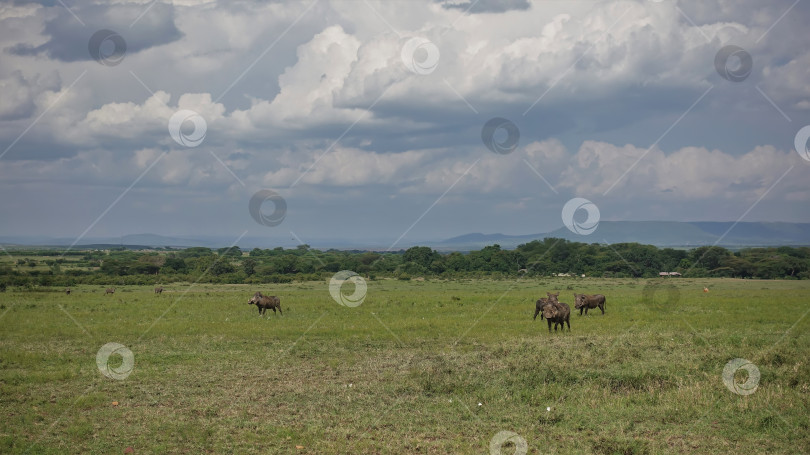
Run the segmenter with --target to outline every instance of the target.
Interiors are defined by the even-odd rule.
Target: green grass
[[[501,430],[512,431],[526,439],[530,453],[656,454],[661,453],[810,453],[810,342],[808,318],[810,281],[668,280],[678,288],[677,301],[665,308],[666,292],[655,293],[655,302],[641,300],[646,280],[558,279],[514,281],[369,281],[367,299],[357,308],[341,307],[330,298],[327,282],[256,286],[171,284],[160,297],[150,287],[118,286],[115,295],[103,295],[104,286],[75,286],[70,297],[61,292],[8,292],[0,295],[0,453],[122,453],[131,446],[135,453],[489,453],[490,440]],[[573,305],[573,290],[607,295],[607,315],[571,316],[571,332],[549,334],[545,321],[532,321],[535,300],[547,291],[561,291],[560,300]],[[96,352],[109,341],[124,344],[134,353],[135,367],[125,380],[103,377],[96,365]],[[751,360],[762,374],[757,391],[746,397],[725,388],[721,376],[725,363],[737,357]],[[247,300],[256,289],[280,296],[284,315],[261,318]],[[119,366],[122,357],[113,355],[110,365]]]

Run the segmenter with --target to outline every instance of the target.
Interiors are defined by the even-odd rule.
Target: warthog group
[[[559,293],[547,293],[548,297],[537,300],[534,318],[536,320],[537,314],[541,314],[541,319],[545,318],[548,322],[548,328],[551,333],[552,322],[556,333],[558,326],[564,331],[566,323],[570,332],[570,308],[568,304],[558,301]]]
[[[260,316],[264,315],[267,309],[272,309],[275,314],[277,308],[280,314],[283,315],[280,304],[280,299],[275,296],[265,296],[257,291],[252,298],[247,302],[250,304],[254,304],[257,306]]]
[[[533,320],[536,320],[537,315],[541,314],[541,320],[545,318],[548,322],[549,333],[553,322],[554,330],[557,331],[558,326],[564,330],[567,325],[570,332],[570,315],[571,311],[569,305],[558,301],[559,293],[552,293],[546,292],[548,297],[537,299]],[[575,309],[580,309],[580,316],[584,311],[587,316],[588,309],[599,308],[604,316],[605,310],[605,296],[600,294],[593,295],[579,294],[575,294]]]

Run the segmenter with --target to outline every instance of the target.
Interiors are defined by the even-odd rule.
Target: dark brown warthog
[[[71,289],[70,288],[66,288],[65,291],[66,295],[70,295],[71,291]]]
[[[554,293],[547,292],[548,300],[553,303],[558,303],[558,299],[559,293],[560,292]]]
[[[114,294],[115,290],[115,288],[107,288],[105,292],[105,295],[110,294]]]
[[[280,299],[275,296],[263,296],[260,292],[256,292],[253,297],[249,300],[248,304],[254,304],[257,306],[260,316],[264,315],[267,309],[272,309],[275,313],[277,308],[280,314],[283,315],[280,305]]]
[[[568,304],[561,302],[556,302],[546,305],[543,309],[543,316],[547,319],[548,323],[549,332],[551,332],[552,323],[554,323],[554,330],[557,331],[558,324],[564,331],[566,323],[568,325],[568,329],[570,333],[570,308]]]
[[[594,295],[576,294],[575,292],[575,309],[580,309],[580,317],[584,309],[585,314],[588,315],[588,309],[593,309],[598,307],[604,316],[605,310],[605,304],[606,300],[604,295],[598,294]]]
[[[154,293],[157,294],[162,294],[162,293],[164,289],[163,287],[157,287],[154,289]]]
[[[536,301],[536,307],[534,315],[533,320],[536,320],[537,315],[540,314],[541,317],[541,321],[544,317],[543,312],[543,308],[546,306],[551,304],[551,303],[548,298],[542,298],[542,297]]]

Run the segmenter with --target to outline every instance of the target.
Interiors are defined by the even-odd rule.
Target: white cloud
[[[806,110],[810,109],[810,73],[810,53],[805,53],[794,58],[785,64],[763,67],[764,85],[764,90],[784,105],[782,106],[801,110]]]
[[[784,216],[796,218],[795,206],[810,199],[802,178],[806,163],[784,149],[810,105],[810,35],[802,33],[808,14],[799,5],[771,29],[793,0],[765,4],[751,0],[680,3],[625,0],[591,2],[533,2],[485,3],[471,15],[438,2],[320,1],[307,13],[310,2],[229,2],[188,0],[162,3],[166,17],[143,16],[143,23],[122,32],[136,46],[117,67],[105,67],[88,60],[86,35],[101,26],[56,22],[58,16],[75,21],[62,6],[0,6],[0,48],[34,49],[46,43],[70,55],[59,62],[42,52],[35,56],[5,52],[0,64],[0,141],[9,145],[27,128],[31,128],[1,162],[0,175],[6,183],[36,182],[44,192],[59,192],[64,184],[85,188],[125,188],[159,157],[160,161],[137,185],[176,195],[177,200],[159,200],[161,207],[180,207],[191,195],[222,210],[246,192],[230,170],[249,187],[285,188],[297,181],[294,193],[311,202],[324,194],[351,202],[381,187],[392,201],[432,200],[454,185],[442,204],[485,197],[503,212],[534,209],[538,200],[551,201],[574,194],[624,204],[627,217],[643,206],[673,207],[672,200],[726,207],[755,200],[792,164],[797,165],[773,191],[782,199]],[[509,155],[493,155],[477,140],[482,123],[499,115],[521,124],[521,147]],[[207,121],[208,133],[200,147],[185,150],[170,139],[166,122],[178,109],[193,109]],[[712,65],[716,53],[725,43],[743,46],[755,60],[751,76],[742,84],[721,80]],[[428,38],[441,52],[436,71],[422,76],[407,70],[400,57],[402,46],[412,37]],[[715,87],[666,140],[643,157],[652,127],[664,131],[710,84]],[[116,10],[135,16],[150,4],[148,0],[118,1]],[[754,126],[727,139],[706,132],[742,124]],[[795,121],[787,123],[754,88],[760,88]],[[104,2],[96,2],[94,17],[108,17]],[[79,38],[53,41],[54,30]],[[161,38],[142,35],[149,30],[169,30]],[[695,132],[695,117],[705,120],[704,131]],[[528,115],[524,110],[545,94]]]
[[[11,119],[30,116],[34,109],[33,97],[31,88],[20,72],[15,72],[10,78],[0,79],[0,120]]]
[[[336,117],[333,111],[335,95],[343,86],[353,64],[357,59],[357,53],[360,43],[356,38],[345,33],[340,26],[331,26],[313,37],[312,40],[298,48],[298,61],[294,66],[287,68],[279,78],[280,91],[271,102],[260,102],[253,105],[248,115],[254,124],[272,124],[298,128],[303,124],[310,124],[338,120],[342,117]],[[353,111],[348,109],[345,114]]]
[[[287,186],[291,185],[300,178],[301,183],[317,185],[340,186],[359,186],[377,184],[386,184],[399,185],[412,179],[429,158],[429,151],[415,151],[387,154],[382,154],[351,148],[337,146],[327,152],[318,151],[309,154],[305,161],[295,160],[301,156],[288,153],[280,160],[287,166],[279,170],[268,172],[263,179],[263,183],[272,187]]]
[[[753,199],[773,183],[792,165],[804,164],[796,154],[790,151],[780,151],[771,146],[759,146],[742,155],[734,155],[718,150],[711,150],[701,147],[685,147],[666,154],[658,148],[649,149],[628,144],[622,146],[596,141],[585,141],[573,155],[557,139],[528,144],[507,155],[497,155],[478,150],[473,153],[461,153],[457,150],[420,150],[385,154],[338,146],[321,156],[322,150],[286,152],[279,161],[279,167],[265,174],[260,184],[276,188],[290,185],[300,178],[300,183],[327,187],[360,187],[368,185],[389,185],[404,194],[424,193],[441,194],[453,185],[454,193],[469,194],[514,195],[529,194],[550,196],[554,190],[565,191],[584,197],[602,197],[606,191],[613,197],[640,201],[652,198],[695,200]],[[782,186],[794,190],[803,186],[801,176],[797,173],[784,181]]]
[[[274,4],[233,7],[212,3],[204,7],[186,7],[176,20],[183,39],[127,56],[137,76],[155,89],[155,96],[125,101],[107,100],[92,107],[78,124],[67,125],[65,136],[106,135],[124,122],[128,127],[119,133],[126,139],[150,130],[158,133],[170,111],[159,106],[170,102],[161,84],[206,86],[196,104],[213,129],[218,118],[223,121],[218,137],[228,141],[277,135],[276,129],[297,132],[324,125],[355,123],[390,128],[410,127],[419,132],[434,125],[412,115],[465,107],[464,100],[481,110],[506,103],[521,112],[546,93],[538,109],[564,109],[571,104],[593,102],[627,104],[621,115],[631,121],[638,115],[633,90],[654,90],[664,94],[668,90],[689,89],[701,92],[716,79],[712,62],[719,47],[731,39],[755,47],[751,36],[759,32],[765,19],[758,18],[754,27],[722,18],[692,26],[673,6],[646,1],[614,1],[583,5],[536,3],[527,11],[461,16],[459,12],[430,2],[416,18],[410,3],[334,4],[325,5],[326,11],[340,11],[343,23],[315,29],[308,39],[297,46],[294,63],[281,70],[270,57],[256,58],[262,47],[256,40],[269,37],[259,31],[294,21],[306,9],[301,5]],[[810,54],[805,48],[787,62],[756,54],[767,93],[800,109],[808,104],[807,71]],[[265,73],[270,67],[277,76],[278,93],[252,96],[249,108],[228,108],[222,100],[214,107],[211,99],[243,74]],[[431,39],[442,52],[436,72],[425,76],[409,73],[399,58],[403,44],[413,35]],[[122,68],[90,73],[85,83],[97,85],[99,74],[114,75],[114,95],[130,97],[143,92],[139,82]],[[96,91],[78,88],[73,104],[80,109]],[[145,66],[150,73],[166,72],[157,84]],[[380,102],[370,113],[364,110],[374,102]],[[241,79],[231,90],[241,90]],[[395,113],[406,109],[405,119]],[[129,84],[134,90],[121,90]]]
[[[777,180],[792,165],[799,165],[801,160],[795,153],[780,151],[771,146],[759,146],[742,155],[735,156],[719,150],[711,150],[701,147],[686,147],[667,154],[657,148],[649,150],[631,145],[619,146],[602,142],[586,141],[574,157],[570,166],[562,173],[560,186],[568,188],[582,196],[603,196],[607,191],[613,197],[647,200],[652,198],[705,200],[754,199]],[[801,187],[801,175],[797,174],[786,180],[782,186]]]

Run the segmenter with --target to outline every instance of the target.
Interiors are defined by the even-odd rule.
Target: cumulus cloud
[[[741,155],[699,147],[685,147],[666,153],[657,147],[650,149],[629,144],[619,145],[596,141],[584,141],[576,151],[570,151],[557,139],[532,142],[507,155],[497,155],[487,152],[461,153],[457,150],[417,150],[399,153],[381,154],[354,148],[336,147],[330,150],[288,151],[278,161],[277,168],[263,175],[262,184],[276,188],[289,186],[297,182],[324,187],[360,187],[370,185],[386,185],[403,194],[440,194],[451,187],[464,194],[554,194],[565,192],[585,197],[603,197],[610,192],[616,197],[642,200],[652,198],[695,200],[749,199],[757,196],[775,182],[790,167],[804,164],[795,152],[779,150],[771,146],[758,146]],[[798,173],[785,181],[783,188],[797,190],[803,188],[801,177]]]
[[[334,120],[334,99],[340,89],[344,86],[344,82],[357,58],[357,51],[360,45],[359,40],[345,32],[340,26],[336,25],[328,28],[314,36],[309,42],[298,47],[296,64],[287,68],[279,78],[280,91],[272,101],[255,103],[247,114],[253,123],[260,124],[270,123],[285,124],[289,127],[296,128],[296,124],[321,122],[330,118]]]
[[[549,137],[561,133],[577,124],[604,122],[602,109],[572,108],[589,103],[622,105],[621,114],[610,116],[617,127],[645,120],[653,103],[685,110],[684,92],[698,95],[718,79],[711,61],[721,44],[759,32],[760,20],[752,27],[725,19],[691,25],[675,8],[648,1],[616,1],[595,3],[585,10],[580,4],[563,13],[559,4],[535,3],[525,12],[505,14],[485,12],[457,20],[459,15],[442,7],[425,9],[422,24],[415,28],[409,14],[399,14],[398,5],[372,4],[377,14],[364,5],[365,14],[351,15],[347,24],[327,25],[296,46],[294,63],[278,71],[276,95],[249,96],[249,107],[230,106],[216,98],[225,108],[221,138],[244,140],[246,133],[256,139],[305,130],[310,134],[334,134],[334,129],[316,129],[326,125],[372,125],[383,131],[407,129],[422,134],[461,111],[507,106],[509,110],[535,118],[551,111],[567,121],[547,123]],[[176,60],[167,63],[182,74],[170,79],[200,86],[195,80],[230,70],[234,51],[244,52],[259,35],[253,25],[243,31],[228,24],[252,21],[255,14],[233,8],[214,14],[219,4],[202,9],[189,9],[181,19],[183,49],[207,48],[211,53],[185,52],[170,43],[155,57]],[[758,58],[763,72],[750,77],[767,79],[763,86],[776,100],[789,100],[796,110],[810,104],[804,77],[810,52],[803,52],[791,60]],[[125,118],[133,131],[160,127],[153,119],[166,116],[136,101],[107,101],[93,110],[78,128],[105,135],[104,123]],[[412,35],[432,40],[442,54],[435,72],[424,76],[407,70],[399,53]],[[174,36],[173,13],[150,20],[152,12],[162,12],[156,4],[137,24],[161,29],[137,33],[156,42],[134,46],[133,51],[166,41],[160,37]],[[120,95],[142,92],[141,79],[154,86],[150,77],[135,70],[138,80],[127,74],[117,74],[116,91]],[[273,3],[274,12],[292,22],[294,13],[307,12]],[[98,5],[87,8],[102,16],[129,17]],[[46,20],[46,24],[76,22],[61,7],[58,20]],[[246,66],[254,72],[261,72],[265,63],[260,57]],[[75,52],[77,38],[65,37],[49,41],[68,43]],[[210,32],[200,33],[215,16],[222,19]],[[370,32],[375,28],[385,21],[393,28]],[[122,82],[129,83],[136,91],[120,89]],[[215,96],[214,88],[197,92]],[[33,113],[29,106],[14,111]],[[751,103],[763,103],[762,98],[754,98]],[[144,103],[153,104],[154,95]]]
[[[161,136],[164,143],[169,120],[174,113],[182,109],[192,110],[204,118],[207,124],[215,124],[224,118],[224,105],[213,102],[209,93],[198,94],[186,93],[181,95],[178,100],[176,106],[169,106],[171,95],[165,92],[159,91],[146,99],[142,104],[130,103],[109,103],[87,113],[86,117],[79,123],[78,132],[69,136],[75,138],[81,143],[83,138],[89,140],[95,137],[110,137],[122,139],[138,138],[147,133]]]
[[[353,148],[339,146],[312,156],[304,162],[296,163],[292,154],[287,154],[280,161],[288,167],[266,173],[262,183],[273,186],[289,186],[299,181],[306,184],[337,186],[358,186],[376,184],[390,184],[397,185],[405,183],[414,178],[429,157],[429,151],[412,151],[389,154],[380,154]]]
[[[0,6],[0,21],[8,19],[28,17],[34,15],[40,7],[40,5],[28,3],[26,4],[13,4],[5,3]]]
[[[33,79],[26,79],[20,71],[15,71],[7,78],[0,79],[0,120],[14,120],[31,116],[36,110],[35,98],[44,91],[58,91],[61,83],[58,73],[52,72],[46,75],[35,75]]]
[[[736,156],[719,150],[711,150],[701,147],[685,147],[668,154],[657,148],[647,149],[629,145],[619,146],[602,142],[586,141],[575,155],[570,166],[561,174],[561,187],[566,187],[584,196],[603,196],[610,191],[620,197],[643,198],[658,197],[692,199],[748,199],[770,186],[792,165],[802,164],[797,154],[787,151],[780,151],[771,146],[758,146],[744,154]],[[800,180],[793,179],[788,181],[796,184]]]
[[[149,169],[137,186],[175,192],[180,201],[161,201],[161,206],[180,207],[190,194],[221,209],[247,190],[259,187],[283,188],[313,213],[320,197],[340,195],[347,204],[376,197],[392,201],[432,201],[452,188],[441,203],[461,211],[485,199],[504,213],[545,209],[574,194],[601,200],[608,212],[638,219],[636,206],[676,207],[677,200],[726,207],[756,199],[791,166],[805,166],[796,153],[785,151],[810,104],[810,35],[802,33],[808,12],[801,4],[780,19],[793,0],[770,2],[721,0],[683,4],[634,0],[559,2],[516,0],[425,0],[421,3],[321,1],[314,4],[293,2],[149,1],[79,4],[70,11],[60,4],[0,6],[0,139],[11,146],[0,167],[5,182],[33,182],[56,193],[61,186],[124,188]],[[481,126],[491,117],[506,117],[521,127],[521,146],[509,155],[493,155],[480,143]],[[87,47],[90,34],[103,28],[117,31],[127,41],[127,56],[120,66],[106,67],[92,63]],[[207,134],[200,146],[189,150],[172,141],[167,129],[168,119],[181,108],[196,111],[207,123]],[[749,78],[738,83],[722,79],[714,69],[715,54],[726,44],[742,46],[755,62]],[[421,75],[403,62],[403,46],[414,37],[430,41],[440,53],[436,68]],[[810,198],[798,171],[791,171],[777,187],[782,213],[795,218],[795,205]],[[657,147],[645,148],[676,125]],[[417,62],[424,54],[405,57]]]

